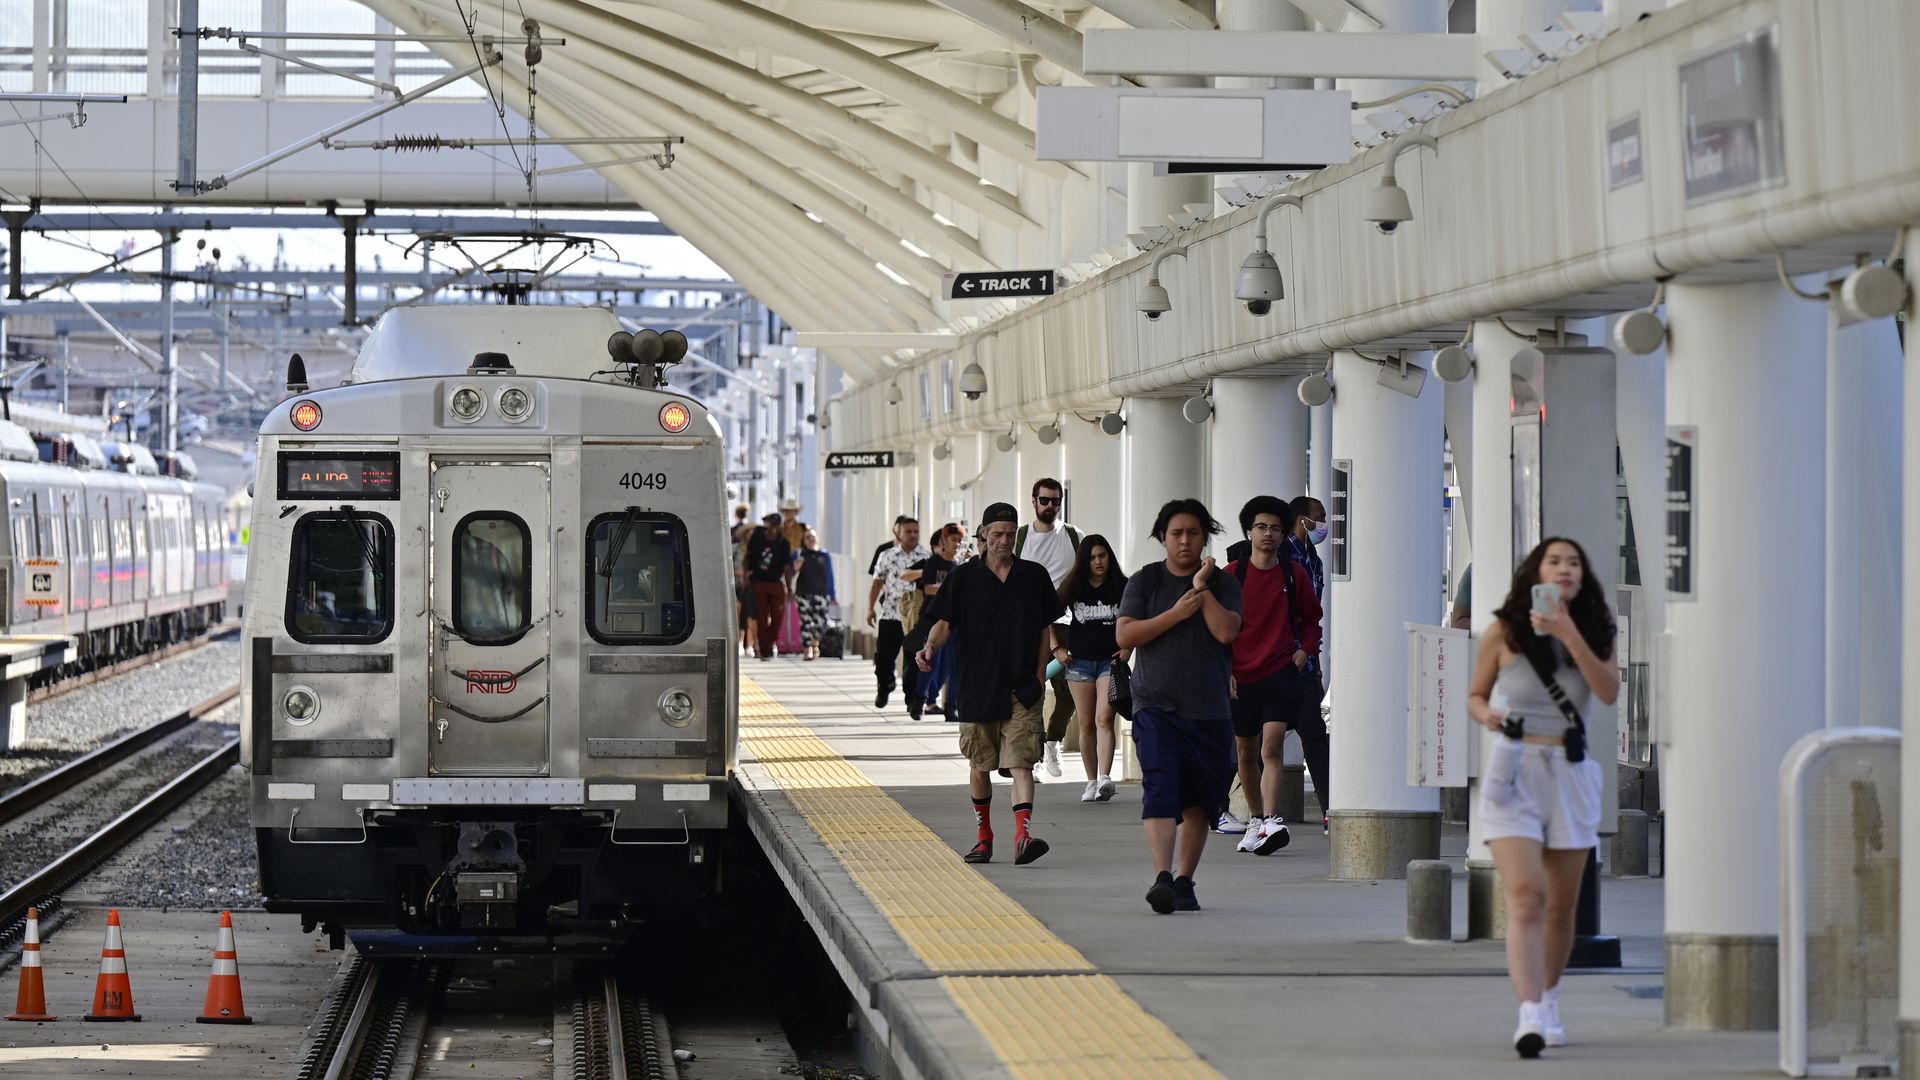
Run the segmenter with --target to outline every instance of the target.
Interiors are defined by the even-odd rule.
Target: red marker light
[[[660,422],[663,428],[670,433],[678,433],[684,431],[690,423],[691,415],[688,409],[682,403],[674,402],[663,407],[660,413]]]
[[[311,431],[318,427],[322,418],[322,410],[317,404],[311,401],[301,401],[294,406],[290,414],[291,420],[295,427],[302,431]]]

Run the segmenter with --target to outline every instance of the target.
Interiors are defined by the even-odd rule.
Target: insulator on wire
[[[446,145],[442,137],[436,134],[424,134],[420,135],[392,135],[390,142],[393,149],[399,152],[430,152],[439,150]]]

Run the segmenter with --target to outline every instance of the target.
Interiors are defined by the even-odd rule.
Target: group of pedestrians
[[[736,506],[734,524],[731,531],[741,654],[753,654],[763,661],[771,660],[786,623],[790,601],[797,615],[804,660],[817,659],[829,628],[830,614],[837,598],[831,555],[820,547],[819,535],[798,517],[802,509],[796,498],[783,499],[778,512],[764,515],[758,527],[749,523],[750,508],[745,505]]]

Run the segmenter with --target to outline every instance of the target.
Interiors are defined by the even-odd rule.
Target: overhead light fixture
[[[1472,341],[1472,324],[1459,343],[1445,345],[1436,352],[1433,363],[1434,374],[1444,382],[1457,383],[1465,380],[1472,373],[1474,362],[1473,355],[1464,347]]]
[[[1613,333],[1615,345],[1624,351],[1636,355],[1647,355],[1661,348],[1665,344],[1666,328],[1656,313],[1664,297],[1664,282],[1657,284],[1653,300],[1647,308],[1630,312],[1615,323]]]
[[[948,460],[952,455],[952,447],[951,440],[948,439],[934,445],[933,456],[936,461],[941,461]]]
[[[1183,401],[1181,409],[1183,417],[1187,422],[1194,424],[1201,424],[1211,417],[1213,410],[1210,400],[1205,394],[1190,397]]]
[[[1017,437],[1011,428],[1009,431],[1000,433],[995,439],[995,446],[999,451],[1004,453],[1013,451],[1017,444]]]
[[[1036,429],[1036,436],[1043,445],[1052,445],[1061,439],[1061,430],[1057,419]]]
[[[1364,216],[1383,235],[1393,235],[1400,224],[1413,219],[1410,201],[1404,189],[1399,186],[1396,179],[1396,161],[1400,155],[1410,149],[1424,147],[1438,152],[1438,141],[1433,136],[1412,132],[1397,136],[1390,145],[1380,185],[1367,193]]]
[[[1256,316],[1264,316],[1270,313],[1273,303],[1285,297],[1283,278],[1268,245],[1268,219],[1274,211],[1283,206],[1290,206],[1304,213],[1303,199],[1292,195],[1278,195],[1267,201],[1257,215],[1253,250],[1242,263],[1235,290],[1235,299],[1244,303],[1249,313]]]
[[[1108,436],[1119,436],[1126,426],[1125,418],[1118,411],[1109,411],[1101,416],[1098,422],[1101,431]]]
[[[1333,397],[1333,388],[1330,380],[1325,373],[1313,373],[1302,379],[1297,389],[1297,397],[1305,405],[1311,408],[1326,404]]]

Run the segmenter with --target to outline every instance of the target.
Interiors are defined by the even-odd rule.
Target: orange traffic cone
[[[223,911],[218,934],[212,970],[202,1014],[197,1018],[197,1022],[219,1024],[250,1024],[252,1019],[245,1014],[237,966],[237,958],[233,928],[230,912]]]
[[[92,1009],[82,1019],[92,1022],[140,1021],[141,1017],[133,1011],[133,999],[125,956],[120,920],[117,909],[110,909]]]
[[[40,952],[37,908],[29,907],[20,963],[21,975],[15,1012],[4,1017],[10,1021],[51,1021],[57,1018],[47,1013],[44,988],[44,980]]]

